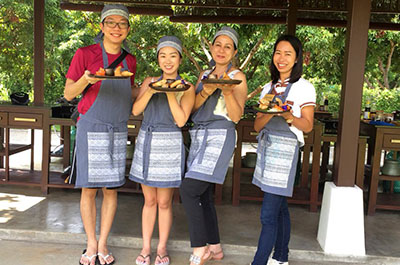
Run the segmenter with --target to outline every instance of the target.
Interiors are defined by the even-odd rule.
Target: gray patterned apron
[[[117,187],[122,186],[125,182],[126,151],[127,135],[127,124],[132,108],[131,85],[129,78],[120,80],[103,80],[101,84],[99,92],[93,104],[87,112],[83,115],[81,114],[77,126],[76,144],[77,162],[77,174],[76,187],[96,188],[105,187]],[[105,68],[109,66],[108,58],[102,42],[101,43],[103,63]],[[124,58],[123,63],[123,69],[128,70],[127,62]]]
[[[298,158],[299,143],[295,134],[290,129],[285,119],[281,117],[274,116],[265,126],[260,132],[258,136],[257,160],[252,183],[261,188],[262,191],[283,196],[291,197],[292,196]],[[275,96],[280,98],[284,103],[290,90],[292,84],[289,83],[283,96],[277,95]]]
[[[135,147],[133,159],[129,177],[130,180],[149,186],[161,188],[166,188],[179,187],[181,182],[184,171],[184,165],[185,153],[181,129],[176,125],[168,103],[167,97],[165,93],[154,93],[146,107],[143,114],[143,119]]]
[[[234,151],[236,140],[235,124],[227,117],[224,98],[220,89],[217,89],[192,116],[192,120],[194,124],[193,128],[189,130],[191,138],[191,143],[187,163],[187,171],[184,177],[220,184],[224,182],[229,163]],[[196,95],[204,88],[201,82],[196,89]],[[228,74],[231,79],[239,70],[235,70]],[[206,77],[212,72],[207,70],[202,78]]]

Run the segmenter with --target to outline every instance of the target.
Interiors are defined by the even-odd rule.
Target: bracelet
[[[290,124],[291,123],[294,121],[294,117],[291,118],[286,120],[286,122]]]

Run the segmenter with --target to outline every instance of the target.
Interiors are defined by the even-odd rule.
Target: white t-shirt
[[[286,100],[291,106],[293,111],[293,115],[298,118],[302,117],[301,116],[301,108],[308,106],[316,106],[316,94],[314,86],[306,80],[301,77],[297,82],[293,83],[290,90]],[[299,142],[300,142],[300,146],[304,146],[304,139],[303,132],[294,126],[290,126],[290,130],[296,135]],[[271,90],[271,81],[264,86],[260,96],[261,99]],[[277,87],[276,90],[277,94],[285,91],[286,87]]]

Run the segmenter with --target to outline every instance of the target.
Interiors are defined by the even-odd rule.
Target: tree
[[[184,51],[183,62],[180,68],[181,77],[195,84],[200,71],[209,68],[209,46],[216,31],[221,28],[223,24],[171,23],[167,17],[141,16],[130,16],[131,31],[127,39],[130,50],[137,58],[137,70],[136,81],[140,82],[147,76],[154,76],[160,74],[156,56],[156,47],[158,39],[165,35],[175,35],[183,41]],[[52,103],[63,94],[66,73],[73,55],[78,48],[87,45],[94,44],[93,39],[100,30],[99,25],[100,13],[73,11],[66,11],[59,8],[60,0],[45,0],[45,103]],[[8,99],[11,92],[20,91],[28,92],[33,98],[33,1],[27,0],[14,1],[10,0],[1,0],[0,5],[0,99]],[[312,82],[317,89],[318,101],[327,96],[332,110],[339,101],[345,41],[345,29],[304,26],[297,26],[297,35],[304,45],[304,77]],[[247,76],[249,92],[256,90],[255,97],[248,101],[246,105],[255,105],[260,87],[270,81],[269,70],[274,43],[278,36],[285,33],[285,25],[265,25],[227,24],[239,32],[239,52],[235,62],[236,66],[240,67]],[[399,87],[400,71],[400,64],[398,46],[400,42],[400,36],[397,32],[369,31],[369,45],[365,74],[367,86],[387,90]],[[384,100],[393,97],[387,95],[377,98]]]
[[[33,76],[33,63],[32,59],[33,55],[33,26],[32,22],[33,18],[33,8],[32,1],[26,0],[21,1],[3,0],[0,4],[0,50],[1,54],[0,59],[0,93],[3,98],[9,99],[10,92],[15,91],[31,92]]]
[[[369,39],[368,46],[368,53],[366,67],[365,82],[369,88],[392,89],[399,86],[400,76],[393,70],[395,69],[399,70],[399,65],[398,61],[399,55],[398,49],[400,42],[400,35],[396,32],[379,30],[369,31],[368,38]]]

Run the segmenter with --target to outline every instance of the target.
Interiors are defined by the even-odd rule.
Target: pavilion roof
[[[278,0],[110,0],[106,1],[102,0],[63,0],[61,4],[62,9],[70,9],[92,11],[100,11],[102,7],[105,3],[122,3],[126,5],[132,14],[155,15],[169,16],[171,21],[178,22],[230,23],[255,24],[278,24],[285,23],[289,9],[291,4],[296,6],[297,12],[297,24],[323,26],[345,26],[348,8],[346,0],[300,0],[294,1],[290,0],[286,1]],[[371,28],[400,30],[400,25],[398,17],[400,13],[400,0],[372,0],[371,7]]]

